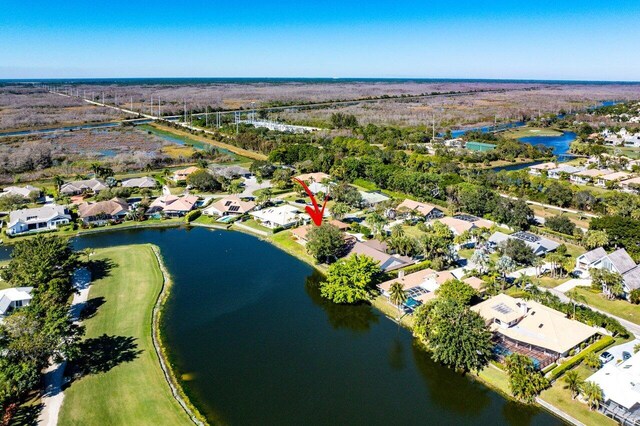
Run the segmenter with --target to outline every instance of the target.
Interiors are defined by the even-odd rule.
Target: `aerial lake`
[[[252,236],[232,231],[214,231],[202,228],[164,229],[110,232],[83,236],[74,240],[75,248],[104,247],[123,244],[152,243],[159,246],[175,283],[165,309],[163,331],[177,374],[183,378],[186,391],[194,402],[211,421],[232,424],[323,424],[401,424],[560,425],[562,421],[538,408],[524,406],[508,400],[483,385],[431,361],[430,356],[416,345],[410,333],[369,306],[337,306],[321,299],[317,287],[320,278],[313,268],[271,245]]]

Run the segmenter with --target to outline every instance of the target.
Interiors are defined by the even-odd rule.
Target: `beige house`
[[[637,193],[638,192],[634,187],[640,188],[640,177],[636,177],[629,179],[623,180],[619,182],[619,185],[622,191],[633,193]]]
[[[548,171],[557,168],[557,164],[553,162],[548,162],[544,163],[533,165],[528,168],[529,170],[529,174],[536,176],[540,176],[541,175],[543,171]]]
[[[215,202],[210,206],[203,210],[204,215],[226,216],[231,215],[241,215],[250,212],[256,207],[256,203],[249,201],[243,201],[236,195],[230,195]]]
[[[600,176],[597,179],[596,186],[606,187],[608,183],[613,183],[628,179],[632,176],[629,172],[616,172]]]
[[[554,310],[534,301],[514,298],[505,294],[499,294],[470,308],[483,317],[493,333],[500,346],[512,352],[516,351],[537,359],[542,364],[553,362],[559,358],[568,356],[574,348],[579,348],[582,343],[587,342],[598,336],[598,332],[595,328],[574,320],[568,319],[564,313]]]
[[[606,169],[588,169],[572,174],[570,177],[570,181],[577,184],[586,184],[595,182],[599,177],[612,173],[612,170]]]
[[[199,168],[194,166],[189,166],[191,167],[183,168],[185,169],[176,170],[173,175],[173,181],[178,182],[186,181],[186,178],[191,174],[199,170]]]
[[[426,219],[429,220],[443,217],[444,213],[441,209],[434,205],[420,202],[408,199],[406,199],[398,205],[397,210],[411,212],[415,211],[417,212]]]
[[[316,172],[312,173],[307,173],[296,176],[296,178],[304,182],[314,182],[321,183],[325,180],[330,180],[331,176],[325,173],[321,172]]]

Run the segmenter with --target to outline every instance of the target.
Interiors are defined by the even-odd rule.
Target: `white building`
[[[72,219],[66,207],[53,204],[37,208],[18,210],[10,212],[9,222],[7,226],[7,235],[16,235],[29,232],[34,232],[52,230],[56,229],[58,225],[68,224]]]
[[[252,216],[264,226],[270,228],[288,228],[305,221],[308,216],[300,213],[298,209],[290,205],[286,204],[277,207],[273,207],[249,213]]]
[[[17,287],[13,288],[9,288],[4,290],[0,290],[0,320],[13,310],[29,305],[32,298],[31,293],[34,287]]]

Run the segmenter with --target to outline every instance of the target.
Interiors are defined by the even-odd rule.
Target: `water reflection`
[[[359,333],[365,333],[369,331],[372,325],[379,323],[379,316],[370,305],[366,304],[354,305],[339,305],[331,302],[323,298],[320,293],[319,283],[325,278],[322,274],[315,269],[312,274],[305,279],[305,290],[312,302],[323,309],[326,313],[329,324],[335,329],[344,329]]]

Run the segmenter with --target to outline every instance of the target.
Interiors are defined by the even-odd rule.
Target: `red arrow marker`
[[[302,181],[296,178],[291,179],[295,181],[302,185],[303,188],[312,201],[313,207],[309,206],[306,206],[305,209],[313,221],[316,226],[320,226],[322,222],[324,210],[328,199],[328,195],[325,196],[324,202],[321,209],[319,207],[315,197],[306,184]]]

